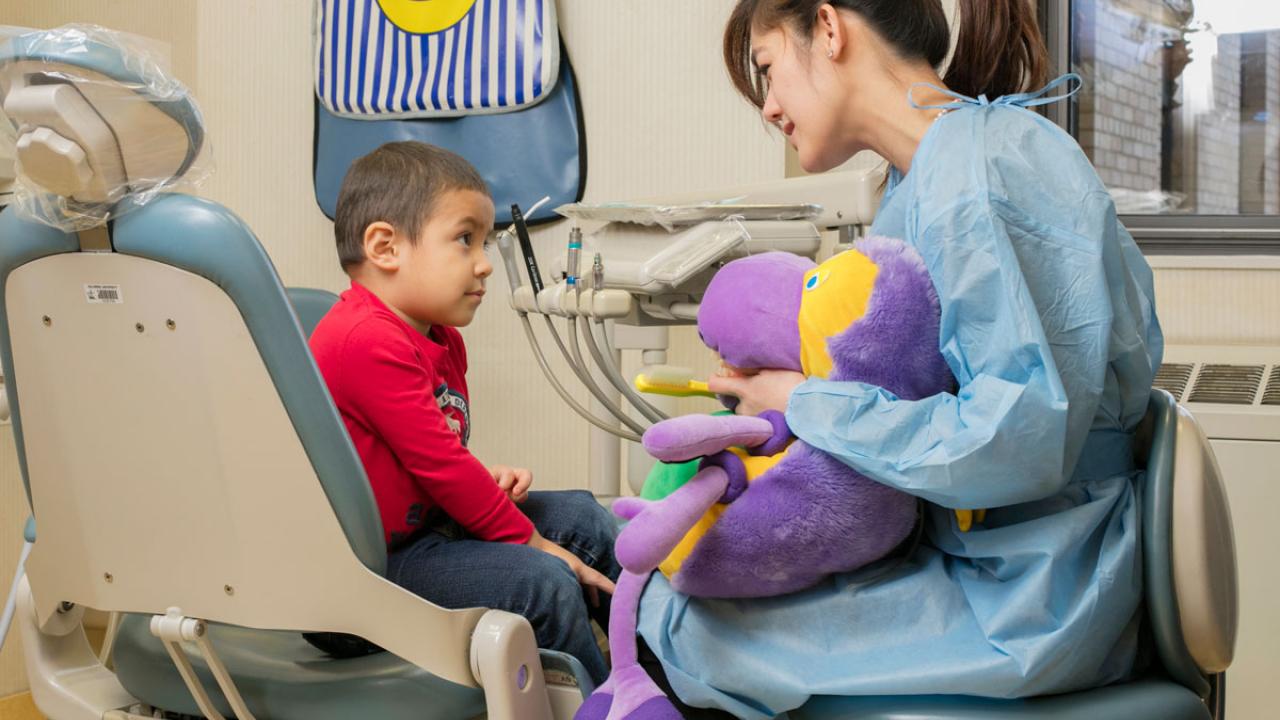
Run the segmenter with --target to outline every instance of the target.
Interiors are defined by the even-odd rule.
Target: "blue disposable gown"
[[[786,416],[795,435],[877,480],[929,500],[925,540],[910,561],[866,583],[863,575],[838,576],[809,591],[773,599],[732,601],[689,598],[674,592],[659,574],[653,578],[642,601],[640,631],[662,662],[678,695],[692,705],[721,707],[746,718],[765,718],[802,705],[810,695],[960,694],[1011,697],[1068,691],[1120,680],[1133,668],[1142,585],[1136,483],[1142,478],[1132,459],[1132,432],[1143,416],[1164,345],[1154,310],[1152,272],[1117,216],[1112,200],[1074,139],[1040,116],[1011,102],[965,102],[935,122],[920,145],[907,176],[894,172],[871,232],[908,241],[922,255],[941,299],[940,349],[958,381],[958,392],[910,402],[866,384],[808,380],[792,394]],[[947,508],[991,508],[984,522],[964,534]]]

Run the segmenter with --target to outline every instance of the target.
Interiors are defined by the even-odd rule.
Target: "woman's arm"
[[[798,437],[878,480],[951,508],[995,507],[1050,497],[1068,481],[1095,414],[1105,378],[1112,315],[1098,241],[1042,228],[1027,232],[1025,222],[1010,223],[987,198],[970,197],[945,212],[921,233],[918,246],[938,290],[942,314],[940,348],[959,383],[959,390],[915,401],[901,400],[882,388],[854,382],[807,381],[790,395],[786,418]]]

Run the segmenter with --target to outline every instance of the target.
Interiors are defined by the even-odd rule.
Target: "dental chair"
[[[1151,655],[1149,668],[1135,681],[1080,692],[1015,700],[949,696],[816,698],[790,716],[791,720],[1035,720],[1084,718],[1138,720],[1220,720],[1225,717],[1225,673],[1234,653],[1238,619],[1236,563],[1230,513],[1220,471],[1208,439],[1189,412],[1177,405],[1171,394],[1154,389],[1134,450],[1148,473],[1140,490],[1146,621]]]
[[[151,717],[156,710],[209,717],[325,720],[343,718],[569,718],[592,687],[580,663],[565,654],[538,651],[530,624],[518,615],[481,608],[445,611],[385,580],[383,531],[368,481],[307,348],[299,314],[313,324],[326,294],[299,290],[287,295],[268,257],[246,225],[217,203],[169,191],[194,164],[204,141],[199,112],[187,92],[109,32],[74,28],[19,36],[0,46],[0,102],[18,127],[20,173],[46,191],[27,195],[22,216],[12,206],[0,214],[0,346],[19,460],[34,521],[26,529],[34,544],[21,582],[15,624],[23,639],[27,674],[35,704],[52,720]],[[82,623],[84,607],[124,614],[108,670],[89,648]],[[352,659],[333,659],[303,641],[301,631],[352,633],[388,651]]]

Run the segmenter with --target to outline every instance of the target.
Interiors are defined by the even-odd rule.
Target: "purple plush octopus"
[[[681,716],[637,662],[635,635],[639,600],[649,574],[660,568],[676,590],[691,596],[733,598],[776,596],[809,588],[831,574],[854,570],[884,557],[910,535],[916,520],[916,499],[880,483],[792,437],[782,414],[770,411],[758,417],[690,415],[655,424],[644,436],[644,447],[659,460],[674,462],[703,458],[697,475],[667,497],[654,503],[628,497],[615,502],[614,511],[630,521],[617,540],[616,555],[624,568],[614,595],[610,620],[611,676],[578,710],[577,720],[667,720]],[[703,341],[733,367],[788,369],[836,381],[858,381],[878,386],[903,399],[918,399],[951,389],[953,379],[938,349],[940,309],[935,290],[919,255],[900,241],[871,238],[819,265],[787,253],[769,253],[732,262],[715,275],[702,300],[697,321]]]

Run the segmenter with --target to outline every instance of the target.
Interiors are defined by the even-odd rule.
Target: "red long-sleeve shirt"
[[[310,338],[311,350],[364,466],[380,512],[388,547],[394,547],[422,527],[431,508],[438,507],[479,539],[515,543],[527,542],[534,526],[497,485],[488,471],[465,447],[470,428],[466,380],[466,351],[461,335],[452,327],[434,326],[428,338],[410,326],[367,289],[354,282],[316,327]]]

